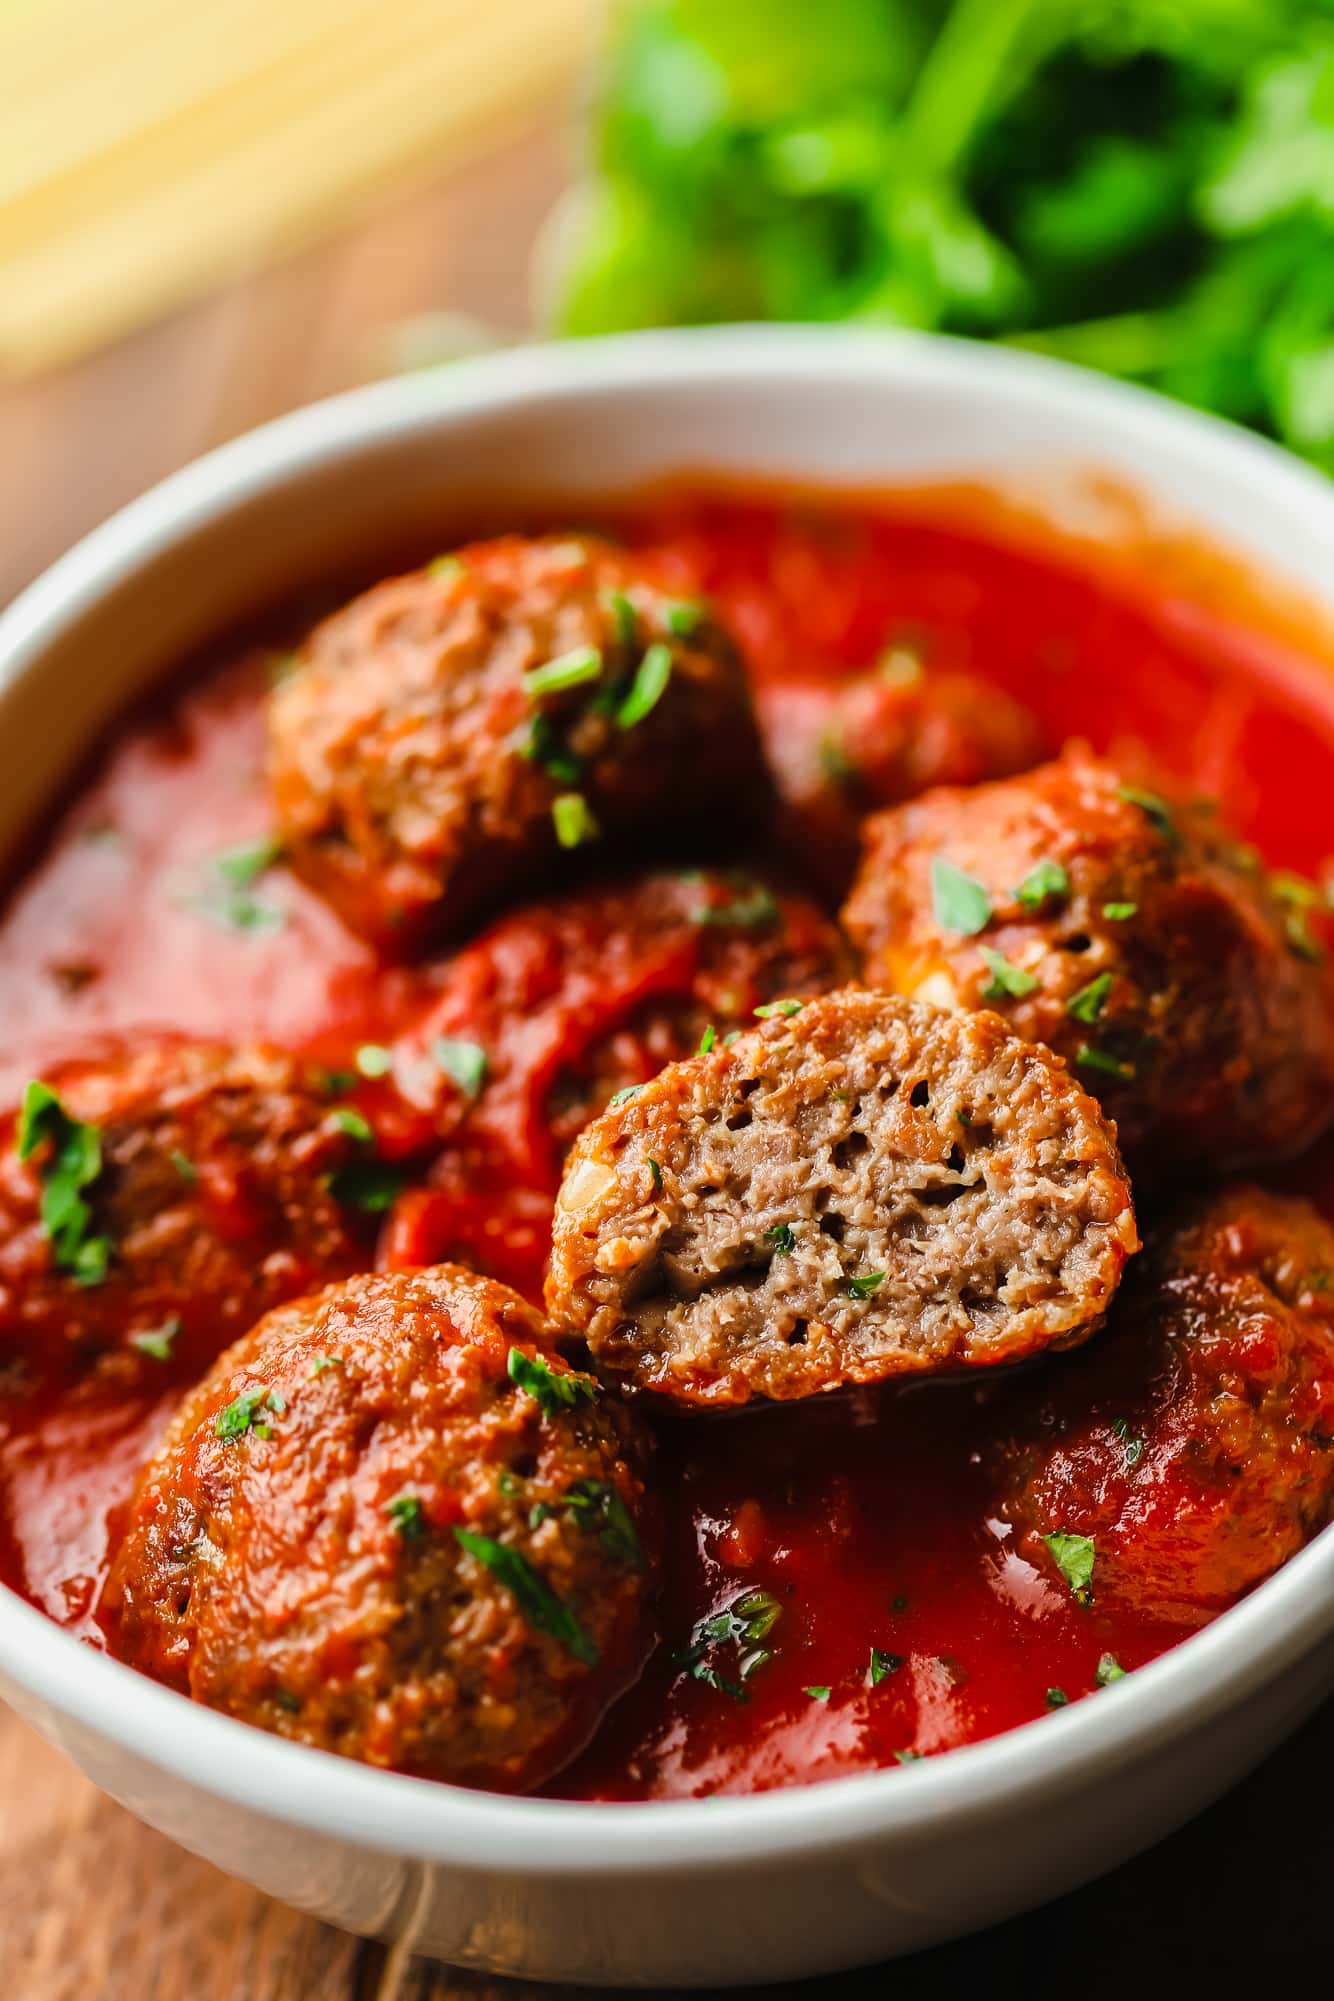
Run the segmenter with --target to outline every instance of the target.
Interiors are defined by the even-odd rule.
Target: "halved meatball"
[[[1046,754],[1038,720],[1008,693],[969,674],[930,671],[912,651],[899,649],[878,668],[842,682],[782,680],[759,690],[757,700],[763,736],[783,804],[782,825],[785,843],[807,878],[835,897],[845,894],[857,868],[862,818],[871,811],[896,805],[939,785],[970,785],[1028,769]]]
[[[462,1784],[517,1791],[540,1783],[583,1744],[606,1706],[638,1671],[650,1644],[654,1545],[643,1477],[644,1440],[628,1412],[551,1349],[541,1317],[505,1288],[454,1266],[357,1278],[272,1313],[225,1355],[183,1407],[140,1480],[109,1577],[102,1613],[115,1652],[204,1703],[291,1739],[368,1762]]]
[[[426,930],[439,935],[583,852],[622,860],[625,851],[683,852],[766,816],[769,789],[741,662],[727,636],[701,605],[674,599],[652,582],[630,556],[594,538],[510,538],[470,546],[428,569],[380,584],[316,628],[270,702],[270,775],[281,828],[292,864],[361,932],[403,946]]]
[[[593,1122],[573,1149],[558,1200],[547,1302],[554,1321],[578,1329],[603,1368],[686,1403],[735,1404],[754,1396],[794,1398],[847,1384],[1001,1363],[1088,1337],[1106,1310],[1138,1236],[1112,1128],[1055,1057],[1011,1035],[995,1015],[947,1015],[884,995],[849,989],[805,1003],[778,1003],[759,1027],[711,1053],[671,1067]]]
[[[1307,1203],[1244,1186],[1231,1188],[1202,1205],[1153,1244],[1122,1290],[1106,1329],[1088,1349],[1001,1402],[996,1415],[1003,1436],[996,1449],[1001,1511],[1020,1532],[1022,1551],[1057,1580],[1058,1558],[1078,1554],[1092,1603],[1117,1602],[1150,1619],[1201,1624],[1278,1567],[1329,1518],[1334,1505],[1334,1234]]]
[[[374,1223],[357,1198],[374,1149],[369,1127],[334,1104],[315,1072],[276,1052],[162,1044],[107,1063],[67,1066],[45,1083],[29,1085],[22,1113],[0,1129],[0,1356],[37,1377],[78,1373],[90,1365],[124,1379],[160,1376],[166,1363],[201,1368],[267,1309],[370,1262]]]
[[[1075,746],[1029,775],[964,791],[943,790],[866,822],[862,868],[844,912],[845,925],[865,954],[868,981],[938,1005],[995,1008],[1018,1033],[1061,1052],[1115,1120],[1125,1156],[1136,1171],[1155,1175],[1183,1159],[1231,1163],[1295,1151],[1334,1114],[1334,987],[1311,921],[1315,891],[1290,877],[1266,875],[1255,856],[1229,835],[1212,806],[1147,788],[1130,773]]]

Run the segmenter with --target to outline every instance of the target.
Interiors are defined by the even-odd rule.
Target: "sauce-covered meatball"
[[[462,1784],[517,1790],[539,1784],[585,1741],[606,1706],[638,1671],[650,1643],[654,1546],[643,1480],[643,1439],[623,1407],[554,1353],[540,1317],[507,1289],[456,1267],[356,1278],[271,1314],[224,1356],[182,1409],[136,1490],[105,1594],[104,1621],[117,1654],[207,1704],[292,1739],[372,1763]]]
[[[1024,1389],[1021,1415],[997,1450],[1005,1515],[1020,1532],[1022,1550],[1055,1577],[1058,1565],[1097,1603],[1116,1602],[1154,1620],[1202,1623],[1278,1567],[1329,1518],[1334,1502],[1334,1234],[1305,1202],[1238,1186],[1212,1199],[1153,1246],[1126,1283],[1104,1332],[1082,1352]],[[1002,1426],[1014,1404],[1002,1404],[996,1415]]]
[[[363,933],[400,946],[425,931],[444,933],[565,859],[716,847],[727,827],[763,821],[770,795],[743,670],[732,643],[703,607],[657,589],[631,557],[595,539],[509,537],[470,547],[422,571],[381,584],[317,627],[271,700],[269,774],[290,861]]]
[[[862,818],[873,810],[898,805],[938,785],[969,785],[1023,771],[1045,755],[1041,730],[1033,715],[1005,691],[964,673],[931,673],[912,651],[898,650],[877,669],[832,686],[828,681],[780,681],[759,691],[758,704],[765,744],[782,800],[784,843],[807,877],[836,897],[845,893],[856,871]]]
[[[395,1054],[401,1089],[430,1111],[448,1143],[427,1187],[403,1199],[390,1234],[389,1256],[404,1265],[461,1257],[529,1291],[539,1292],[549,1246],[550,1208],[568,1149],[586,1123],[620,1091],[643,1083],[662,1067],[752,1020],[754,1008],[781,995],[810,995],[844,983],[852,962],[835,926],[806,898],[773,890],[753,875],[711,870],[655,874],[518,911],[498,921],[443,969],[443,995],[422,1026]]]
[[[1131,1168],[1153,1174],[1182,1159],[1234,1162],[1290,1152],[1316,1135],[1334,1113],[1334,989],[1307,907],[1315,892],[1285,876],[1266,876],[1252,852],[1230,837],[1211,804],[1168,796],[1079,747],[1027,775],[965,791],[943,790],[867,822],[862,867],[843,916],[851,935],[865,952],[867,980],[938,1005],[995,1008],[1020,1034],[1058,1050],[1112,1115]]]
[[[1107,1308],[1138,1235],[1112,1128],[1057,1058],[1011,1034],[994,1014],[945,1014],[888,996],[849,989],[805,1003],[780,1002],[736,1042],[674,1066],[590,1124],[572,1151],[558,1200],[547,1299],[553,1318],[582,1332],[602,1368],[686,1403],[735,1404],[756,1396],[787,1400],[853,1383],[996,1364],[1087,1338]]]
[[[154,1374],[167,1361],[202,1367],[268,1309],[370,1262],[374,1225],[355,1199],[358,1175],[373,1152],[370,1129],[319,1089],[318,1074],[273,1051],[153,1044],[117,1061],[66,1067],[48,1082],[29,1084],[21,1113],[0,1133],[0,1354],[42,1376],[79,1371],[90,1364],[125,1379]]]

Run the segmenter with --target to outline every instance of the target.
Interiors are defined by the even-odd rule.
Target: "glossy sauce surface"
[[[1010,1550],[981,1469],[988,1392],[969,1386],[662,1425],[661,1478],[671,1534],[661,1650],[584,1754],[550,1789],[566,1796],[632,1798],[753,1790],[933,1754],[1026,1721],[1096,1691],[1105,1653],[1131,1671],[1182,1635],[1082,1607]],[[1104,582],[1055,549],[1023,548],[937,515],[721,499],[670,501],[622,525],[626,536],[650,545],[683,591],[709,594],[742,643],[760,696],[865,669],[890,645],[910,643],[933,669],[974,671],[1035,709],[1053,746],[1076,734],[1100,749],[1145,746],[1168,771],[1224,798],[1230,823],[1276,864],[1317,874],[1334,843],[1334,680],[1315,664],[1230,627],[1226,614]],[[0,920],[0,1098],[12,1105],[26,1077],[152,1029],[221,1040],[267,1039],[344,1066],[361,1042],[388,1042],[423,1017],[436,993],[431,968],[386,968],[279,865],[238,895],[216,872],[215,856],[266,834],[262,706],[274,650],[260,644],[220,657],[125,728],[56,826]],[[164,1364],[161,1396],[136,1400],[87,1386],[52,1399],[0,1398],[0,1566],[6,1579],[89,1643],[101,1644],[94,1612],[112,1512],[180,1390]],[[740,1682],[748,1641],[691,1632],[749,1592],[767,1593],[766,1661]],[[549,1189],[497,1188],[495,1228],[527,1244],[539,1235]],[[386,1227],[382,1256],[411,1256],[413,1195]],[[1308,1192],[1329,1187],[1325,1161],[1284,1170]]]

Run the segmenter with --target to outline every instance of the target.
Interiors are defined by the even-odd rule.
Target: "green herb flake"
[[[982,946],[980,952],[989,972],[989,978],[981,990],[981,998],[990,1000],[1008,997],[1022,998],[1036,990],[1040,983],[1034,975],[1014,965],[1004,955]]]
[[[802,1692],[812,1700],[822,1703],[828,1702],[832,1691],[830,1685],[810,1685],[803,1688]]]
[[[553,1370],[545,1359],[538,1355],[529,1355],[513,1345],[508,1353],[507,1372],[510,1380],[537,1402],[545,1415],[553,1416],[563,1410],[594,1401],[598,1393],[598,1385],[591,1376],[579,1372]]]
[[[214,1425],[215,1436],[224,1441],[236,1441],[252,1431],[263,1440],[272,1436],[272,1428],[262,1414],[265,1410],[281,1416],[286,1410],[285,1400],[275,1391],[266,1391],[261,1385],[242,1392],[227,1406],[217,1414]]]
[[[552,802],[551,813],[558,844],[565,849],[574,849],[600,838],[601,829],[584,796],[578,792],[566,792],[558,795]]]
[[[431,1055],[442,1072],[448,1076],[465,1098],[475,1100],[481,1093],[489,1072],[489,1058],[483,1046],[469,1038],[435,1037],[430,1044]]]
[[[619,1491],[609,1482],[592,1479],[582,1479],[572,1484],[565,1492],[562,1502],[582,1530],[597,1534],[599,1542],[608,1555],[628,1568],[638,1572],[645,1570],[644,1554],[633,1519]]]
[[[1048,1710],[1054,1710],[1068,1706],[1070,1699],[1065,1690],[1058,1686],[1050,1686],[1045,1693],[1045,1700]]]
[[[198,1170],[187,1154],[182,1149],[173,1149],[169,1156],[171,1164],[182,1181],[189,1185],[198,1181]]]
[[[537,764],[557,783],[577,786],[583,774],[583,762],[576,754],[560,743],[546,714],[539,711],[533,718],[526,738],[519,747],[521,757]]]
[[[1112,984],[1113,976],[1109,970],[1097,976],[1072,996],[1066,1003],[1066,1013],[1074,1019],[1091,1026],[1101,1019]]]
[[[774,1018],[790,1019],[802,1011],[805,1003],[799,999],[785,998],[758,1006],[753,1011],[756,1018],[763,1020]]]
[[[1028,912],[1035,913],[1047,905],[1065,900],[1069,896],[1070,884],[1067,870],[1060,864],[1050,860],[1043,860],[1031,868],[1012,892],[1016,901]]]
[[[456,554],[446,554],[432,560],[427,567],[429,576],[437,581],[451,583],[465,575],[466,566]]]
[[[962,871],[943,856],[932,858],[930,875],[934,916],[942,929],[961,936],[973,936],[985,929],[992,917],[992,907],[988,891],[978,880]]]
[[[678,600],[667,605],[664,614],[664,621],[668,630],[673,636],[688,637],[695,632],[706,617],[705,607],[698,602],[686,600]]]
[[[691,919],[696,925],[756,930],[767,929],[781,921],[781,909],[773,893],[763,885],[758,885],[723,904],[699,906],[691,914]]]
[[[129,1345],[141,1353],[161,1363],[167,1363],[172,1357],[173,1344],[181,1331],[182,1323],[180,1316],[172,1316],[160,1326],[153,1329],[131,1332],[128,1337]]]
[[[1180,836],[1170,806],[1157,794],[1134,785],[1123,785],[1117,789],[1117,797],[1124,802],[1138,807],[1162,838],[1172,847],[1180,846]]]
[[[909,1747],[896,1750],[894,1756],[897,1763],[904,1764],[921,1761],[924,1754],[915,1748]]]
[[[308,1373],[313,1378],[317,1378],[330,1368],[344,1366],[344,1357],[340,1355],[322,1354],[317,1355],[312,1359]]]
[[[869,1655],[868,1672],[871,1687],[877,1687],[890,1676],[898,1672],[905,1664],[904,1657],[890,1651],[872,1647]]]
[[[1137,903],[1132,901],[1109,901],[1102,904],[1102,916],[1110,922],[1121,922],[1128,921],[1136,915],[1139,907]]]
[[[339,1131],[361,1143],[371,1143],[374,1138],[373,1130],[363,1114],[349,1106],[338,1106],[331,1111],[330,1117]]]
[[[628,650],[634,646],[637,633],[637,616],[634,605],[623,591],[612,591],[607,596],[606,605],[613,622],[616,642],[621,648]]]
[[[615,1109],[620,1107],[640,1093],[644,1087],[641,1083],[623,1087],[613,1094],[607,1103],[607,1109]]]
[[[363,1078],[374,1080],[388,1076],[393,1068],[393,1056],[390,1049],[380,1044],[366,1043],[357,1048],[354,1060],[356,1069]]]
[[[556,657],[537,667],[527,671],[523,676],[523,690],[531,700],[574,688],[599,678],[603,668],[603,657],[600,650],[591,646],[583,646]]]
[[[334,1171],[329,1181],[330,1191],[338,1202],[368,1214],[381,1214],[391,1208],[408,1183],[408,1177],[402,1169],[380,1160],[359,1160],[350,1162]]]
[[[647,649],[636,671],[630,687],[616,712],[616,722],[621,729],[628,730],[644,720],[657,705],[667,688],[673,671],[673,658],[670,647],[658,641]]]
[[[1125,1677],[1127,1672],[1112,1653],[1104,1653],[1098,1661],[1095,1677],[1098,1687],[1106,1687]]]
[[[845,1284],[845,1291],[850,1299],[862,1301],[870,1299],[878,1290],[888,1275],[883,1270],[849,1276]]]
[[[1111,1053],[1087,1042],[1082,1042],[1076,1051],[1075,1062],[1079,1066],[1120,1081],[1132,1081],[1136,1074],[1134,1066],[1118,1058]]]
[[[266,837],[223,852],[214,857],[213,868],[219,877],[233,888],[244,888],[250,886],[271,869],[282,856],[283,843],[275,837]]]
[[[1090,1598],[1095,1559],[1095,1546],[1092,1538],[1068,1532],[1055,1532],[1042,1537],[1070,1591],[1081,1602],[1087,1603]]]
[[[710,1023],[703,1031],[696,1054],[703,1056],[712,1053],[718,1040],[715,1027]]]
[[[1125,1470],[1132,1470],[1142,1459],[1146,1446],[1145,1437],[1132,1434],[1130,1420],[1123,1415],[1112,1420],[1111,1428],[1114,1434],[1125,1445],[1124,1466]]]
[[[420,1539],[425,1529],[425,1521],[421,1499],[415,1495],[405,1492],[385,1504],[385,1513],[404,1542]]]
[[[650,1170],[655,1193],[661,1193],[663,1186],[663,1175],[660,1163],[652,1157],[648,1157],[647,1164]]]
[[[795,1239],[791,1222],[783,1221],[769,1228],[763,1233],[766,1239],[772,1243],[776,1253],[790,1253],[794,1247]]]
[[[276,1706],[285,1713],[295,1715],[301,1712],[303,1705],[301,1699],[293,1693],[283,1688],[279,1688],[275,1690],[274,1699]]]
[[[16,1140],[19,1159],[25,1162],[46,1148],[37,1170],[41,1185],[40,1218],[58,1268],[70,1274],[77,1285],[90,1288],[104,1281],[109,1264],[112,1245],[107,1237],[89,1235],[92,1212],[83,1192],[96,1181],[102,1170],[101,1137],[97,1126],[73,1119],[55,1092],[39,1079],[28,1082],[22,1100]]]
[[[722,1046],[724,1049],[729,1048],[739,1039],[741,1031],[737,1029],[733,1029],[726,1034],[722,1040]]]
[[[557,1640],[576,1659],[588,1667],[597,1666],[599,1658],[597,1647],[569,1606],[552,1589],[519,1550],[487,1536],[456,1526],[453,1535],[463,1551],[482,1564],[514,1599],[527,1622]]]

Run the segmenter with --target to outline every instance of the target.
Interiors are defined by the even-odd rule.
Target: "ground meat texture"
[[[902,803],[937,785],[971,785],[1031,768],[1046,754],[1037,719],[1009,694],[968,674],[930,672],[912,652],[898,648],[876,669],[843,682],[783,680],[760,690],[757,698],[765,744],[781,795],[784,845],[805,878],[830,896],[843,897],[853,879],[859,855],[861,822],[868,812]]]
[[[508,1289],[454,1266],[359,1277],[271,1314],[227,1354],[187,1402],[141,1477],[111,1570],[101,1615],[118,1656],[210,1706],[299,1742],[434,1779],[510,1791],[538,1785],[585,1742],[606,1706],[636,1674],[650,1645],[656,1549],[644,1484],[644,1438],[625,1408],[553,1352],[541,1318]]]
[[[430,1111],[447,1144],[427,1190],[413,1191],[396,1216],[388,1254],[404,1265],[458,1257],[539,1295],[549,1246],[551,1207],[568,1149],[584,1126],[619,1090],[645,1082],[669,1062],[753,1019],[754,1007],[785,994],[809,995],[844,983],[852,962],[836,928],[808,899],[777,891],[753,875],[714,870],[654,874],[516,912],[498,922],[444,967],[442,996],[420,1029],[395,1052],[401,1089]],[[519,1216],[515,1190],[533,1193]]]
[[[1168,1231],[1133,1271],[1102,1334],[1087,1349],[1002,1399],[997,1409],[999,1506],[1019,1533],[1021,1551],[1061,1585],[1057,1554],[1070,1552],[1062,1537],[1086,1538],[1092,1543],[1091,1603],[1118,1602],[1150,1619],[1201,1624],[1277,1568],[1329,1519],[1334,1502],[1334,1234],[1307,1203],[1243,1186],[1227,1189]]]
[[[316,1073],[273,1051],[151,1044],[130,1057],[64,1068],[47,1081],[57,1103],[41,1110],[42,1090],[29,1087],[30,1157],[19,1158],[23,1118],[11,1117],[0,1134],[0,1355],[26,1379],[79,1378],[89,1369],[122,1380],[159,1381],[167,1368],[200,1370],[266,1310],[371,1261],[376,1219],[337,1193],[350,1175],[354,1192],[375,1147],[345,1130],[341,1113]],[[51,1208],[62,1192],[83,1206],[70,1224]]]
[[[554,1321],[582,1332],[602,1368],[685,1403],[738,1404],[751,1396],[791,1399],[848,1384],[997,1364],[1084,1339],[1100,1321],[1138,1236],[1112,1128],[1055,1057],[1013,1036],[995,1015],[949,1015],[878,994],[848,989],[774,1014],[730,1046],[677,1065],[592,1123],[573,1149],[558,1201],[547,1302]]]
[[[872,982],[934,1004],[995,1008],[1021,1034],[1061,1052],[1114,1118],[1127,1159],[1137,1174],[1156,1174],[1185,1160],[1233,1163],[1294,1151],[1320,1131],[1334,1110],[1334,988],[1314,927],[1314,890],[1288,877],[1266,875],[1252,852],[1230,837],[1211,804],[1180,800],[1078,747],[1028,775],[966,791],[942,790],[867,822],[862,867],[843,916]]]
[[[674,599],[650,582],[633,557],[595,539],[510,537],[468,547],[428,569],[381,584],[317,627],[271,700],[271,784],[290,860],[360,931],[400,947],[427,931],[444,934],[541,875],[571,874],[587,856],[715,851],[729,826],[764,821],[770,792],[741,662],[728,637],[700,604]]]

